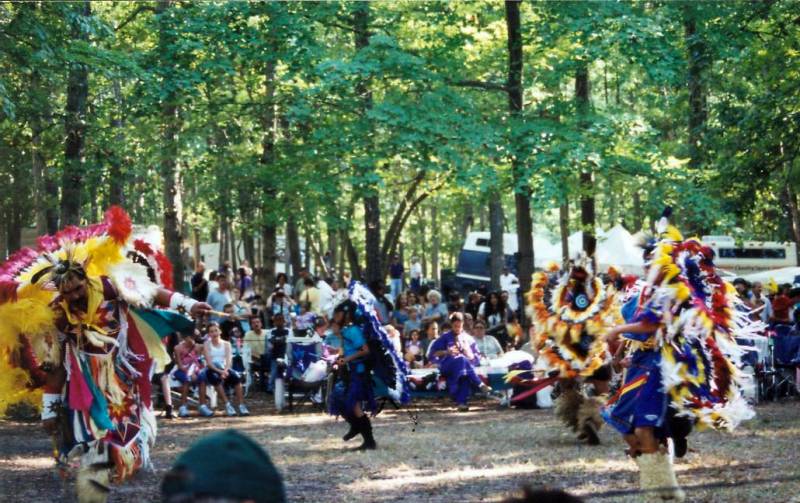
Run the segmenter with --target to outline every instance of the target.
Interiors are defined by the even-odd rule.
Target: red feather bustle
[[[125,210],[118,206],[111,206],[105,214],[105,222],[108,226],[107,233],[115,242],[122,244],[128,239],[132,231],[132,222]]]
[[[159,272],[162,285],[167,289],[173,290],[173,278],[172,274],[173,268],[171,263],[167,257],[160,251],[155,253],[155,259],[158,265]]]

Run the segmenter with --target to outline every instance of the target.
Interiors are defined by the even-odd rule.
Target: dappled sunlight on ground
[[[322,503],[344,501],[496,501],[527,484],[560,487],[593,501],[637,501],[636,495],[620,494],[637,488],[636,464],[624,455],[621,439],[607,427],[601,431],[602,445],[592,448],[576,444],[571,433],[558,425],[551,410],[495,410],[493,402],[480,403],[468,413],[456,413],[445,400],[422,401],[414,405],[420,416],[416,428],[405,411],[386,411],[373,421],[380,450],[362,453],[344,450],[358,444],[358,439],[346,444],[340,439],[348,424],[319,413],[276,414],[260,401],[262,394],[249,401],[254,415],[243,418],[197,418],[159,422],[159,440],[152,452],[154,471],[140,473],[133,482],[113,489],[111,502],[157,501],[160,478],[177,455],[195,439],[217,429],[236,428],[254,437],[269,453],[284,475],[290,501]],[[727,502],[732,501],[788,502],[800,495],[800,483],[796,480],[773,481],[777,477],[800,476],[799,422],[800,401],[760,406],[756,418],[731,435],[714,432],[694,433],[690,439],[691,452],[675,466],[681,483],[687,487],[709,484],[728,484],[721,488],[705,488],[691,492],[691,501]],[[60,481],[47,455],[51,445],[37,423],[0,422],[0,493],[5,501],[35,501],[62,500],[71,488]]]

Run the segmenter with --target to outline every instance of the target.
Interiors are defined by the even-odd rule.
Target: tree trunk
[[[110,153],[109,184],[109,201],[111,205],[116,205],[125,206],[125,201],[124,193],[125,179],[122,169],[122,153],[116,150]],[[115,109],[111,122],[111,126],[115,133],[115,145],[117,149],[122,148],[124,138],[122,129],[123,123],[123,102],[120,82],[118,78],[112,81],[114,97]]]
[[[790,184],[787,184],[785,192],[790,214],[792,236],[795,243],[798,263],[800,263],[800,210],[798,207],[798,201],[797,194],[792,189]]]
[[[569,244],[568,237],[569,239],[569,205],[568,200],[565,200],[563,204],[560,205],[559,210],[559,223],[561,244],[562,266],[566,267],[570,259]]]
[[[340,232],[345,251],[346,256],[350,270],[352,279],[362,280],[363,276],[363,272],[361,269],[357,252],[354,246],[347,230],[343,228]]]
[[[79,225],[82,200],[83,175],[85,171],[84,162],[84,137],[86,126],[86,106],[88,95],[88,67],[81,63],[70,63],[68,69],[67,102],[65,112],[65,130],[66,134],[65,151],[65,160],[62,177],[61,209],[61,226]],[[83,27],[89,20],[78,21],[80,17],[87,18],[91,17],[91,5],[88,0],[84,0],[78,8],[80,13],[72,23],[71,34],[72,38],[77,41],[88,41],[88,35]]]
[[[200,239],[200,232],[198,227],[192,227],[192,241],[194,260],[194,267],[196,267],[199,262],[203,261],[203,258],[201,254]]]
[[[295,281],[299,272],[302,267],[302,255],[301,251],[298,227],[296,220],[293,215],[289,214],[287,218],[286,229],[286,236],[285,240],[288,258],[287,260],[291,267],[291,276]]]
[[[705,124],[707,116],[706,97],[704,82],[704,73],[708,63],[707,48],[701,34],[697,31],[696,10],[692,4],[686,4],[683,11],[684,15],[684,22],[685,42],[688,53],[688,73],[687,80],[689,95],[688,142],[689,162],[688,166],[695,169],[702,167],[704,146]]]
[[[463,204],[463,214],[461,218],[460,223],[459,233],[462,243],[466,240],[467,236],[472,230],[474,223],[474,211],[472,201],[467,199]]]
[[[368,284],[383,281],[383,270],[381,256],[381,217],[378,188],[374,182],[367,182],[363,188],[364,223],[365,230],[366,279]],[[369,30],[370,6],[369,2],[356,2],[353,7],[354,42],[357,53],[368,47],[370,35]],[[369,79],[362,79],[356,83],[356,92],[361,98],[361,112],[362,120],[366,120],[368,112],[372,107],[372,96]],[[365,178],[370,177],[376,166],[362,166],[357,169],[362,170]]]
[[[517,273],[521,291],[526,292],[530,289],[531,279],[534,268],[533,227],[530,204],[531,192],[527,171],[522,164],[522,159],[515,155],[512,159],[512,172],[514,177],[515,191],[516,227],[518,244]],[[523,89],[522,85],[523,53],[519,1],[507,0],[505,4],[505,13],[508,37],[508,75],[507,82],[509,111],[513,121],[520,121],[523,107]],[[524,314],[524,295],[523,304],[519,307]],[[526,326],[524,318],[521,323]]]
[[[227,258],[226,231],[227,226],[225,217],[220,215],[219,220],[219,254],[218,252],[219,260],[219,267]]]
[[[438,223],[438,209],[435,203],[431,205],[431,226],[432,230],[431,235],[431,242],[432,246],[431,253],[431,274],[433,281],[440,285],[440,254],[441,238]]]
[[[489,205],[490,247],[490,268],[491,288],[498,291],[500,287],[500,276],[505,263],[503,244],[503,210],[500,198],[500,194],[495,194],[491,199]]]
[[[633,197],[633,203],[634,225],[634,232],[642,231],[644,227],[644,221],[641,200],[640,192],[638,187],[634,190]]]
[[[329,226],[327,228],[327,249],[330,253],[330,261],[331,267],[335,270],[331,273],[337,273],[337,266],[339,253],[338,252],[338,243],[337,234],[334,229]]]
[[[235,230],[234,226],[233,219],[229,219],[228,234],[228,241],[230,248],[230,257],[232,270],[235,271],[238,269],[239,261],[238,249]]]
[[[277,229],[274,225],[266,224],[261,226],[262,258],[261,277],[261,282],[263,286],[262,297],[266,300],[273,291],[275,287],[276,276],[277,246]]]
[[[596,228],[594,189],[594,174],[591,167],[585,161],[580,174],[580,195],[582,238],[582,250],[591,260],[593,265],[595,261],[594,255],[596,249],[595,226]],[[578,114],[581,118],[581,128],[585,129],[588,125],[588,116],[590,105],[590,88],[588,68],[587,63],[581,63],[576,71],[575,80],[575,96]]]
[[[162,141],[160,169],[163,186],[163,194],[165,253],[173,266],[173,282],[176,290],[181,290],[183,285],[184,267],[181,251],[182,245],[182,181],[181,168],[178,160],[179,142],[178,138],[181,128],[177,93],[173,90],[166,95],[162,103],[161,113],[162,123]],[[175,37],[167,19],[167,13],[171,6],[171,0],[160,0],[158,6],[160,28],[158,44],[160,55],[171,53],[170,47],[175,44]],[[168,72],[167,67],[174,62],[164,59],[161,63],[163,71]]]

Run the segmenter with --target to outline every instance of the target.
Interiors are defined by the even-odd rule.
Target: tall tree
[[[526,292],[530,289],[531,279],[534,268],[533,232],[530,201],[532,192],[529,183],[530,176],[523,161],[521,152],[515,152],[512,156],[512,170],[514,181],[514,194],[516,214],[516,223],[518,246],[518,254],[517,267],[521,291]],[[523,85],[522,81],[523,67],[523,47],[521,30],[520,7],[520,0],[506,0],[505,5],[505,12],[508,42],[508,75],[507,80],[508,106],[511,119],[512,128],[521,122],[523,107]],[[524,295],[523,297],[523,313],[524,311]]]
[[[172,0],[159,0],[157,9],[159,22],[158,47],[162,77],[166,83],[161,105],[161,146],[160,173],[162,181],[164,239],[165,243],[165,253],[173,265],[173,282],[176,289],[181,291],[184,280],[184,267],[182,255],[182,184],[181,167],[178,160],[179,152],[179,135],[181,128],[179,105],[180,96],[177,86],[172,82],[173,74],[171,67],[175,64],[172,59],[175,54],[176,36],[175,27],[173,23]]]
[[[580,196],[582,239],[582,250],[594,263],[596,246],[595,225],[594,171],[588,160],[584,159],[581,164],[580,179]],[[590,110],[590,85],[588,64],[584,61],[580,61],[575,74],[575,90],[576,108],[582,130],[588,126],[588,117]]]
[[[376,182],[372,180],[375,167],[371,158],[371,152],[367,151],[363,158],[358,160],[359,177],[363,180],[362,186],[363,194],[366,263],[366,279],[368,283],[379,282],[383,281],[383,270],[381,260],[381,217],[379,193]],[[369,47],[371,34],[369,30],[370,14],[370,2],[359,2],[354,4],[353,13],[354,40],[356,51],[361,53]],[[362,118],[366,118],[373,105],[372,92],[370,88],[370,79],[364,76],[356,82],[356,93],[361,99],[360,105]]]
[[[62,176],[61,199],[60,209],[62,226],[79,224],[82,201],[83,182],[85,170],[85,152],[86,110],[89,87],[89,73],[87,65],[82,62],[71,62],[68,67],[67,101],[65,112],[65,128],[66,132],[65,151],[65,161]],[[87,27],[91,13],[91,4],[89,0],[85,0],[77,5],[77,15],[73,16],[71,34],[73,40],[77,43],[86,43],[88,39]]]
[[[707,115],[706,94],[704,81],[706,68],[708,63],[708,51],[703,37],[698,28],[698,14],[701,6],[690,3],[683,4],[685,44],[686,42],[688,67],[687,76],[687,84],[689,95],[688,137],[689,159],[689,168],[702,168],[703,160],[705,126]]]

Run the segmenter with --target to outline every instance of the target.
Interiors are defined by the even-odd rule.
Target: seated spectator
[[[767,322],[770,316],[772,316],[772,307],[770,299],[763,293],[763,286],[761,282],[754,282],[752,288],[752,300],[754,311],[755,311],[751,317],[754,320],[759,320]]]
[[[267,316],[271,326],[272,321],[277,314],[284,316],[284,325],[286,326],[291,324],[291,314],[293,311],[294,302],[288,297],[282,289],[276,288],[267,301]]]
[[[412,308],[407,311],[407,319],[404,323],[402,328],[402,332],[404,336],[408,337],[411,331],[414,330],[420,331],[422,325],[418,318],[418,314],[417,310]]]
[[[752,309],[752,304],[750,298],[750,286],[748,282],[742,278],[737,278],[733,280],[733,285],[736,290],[738,298],[743,302],[748,311]]]
[[[370,285],[370,289],[376,300],[374,307],[382,324],[386,324],[389,323],[391,314],[393,310],[393,304],[387,297],[385,291],[385,287],[382,282],[374,282]]]
[[[790,284],[782,284],[779,289],[779,293],[775,297],[772,303],[772,316],[769,321],[772,326],[779,325],[788,325],[792,324],[794,320],[792,318],[793,314],[792,309],[800,297],[791,295],[794,293]]]
[[[300,302],[300,313],[294,320],[294,330],[301,332],[305,332],[314,327],[314,322],[317,317],[315,313],[311,311],[311,304],[308,302]]]
[[[166,419],[173,419],[173,407],[170,384],[169,385],[171,371],[175,368],[175,362],[174,349],[180,342],[180,335],[174,332],[161,339],[171,360],[164,368],[163,372],[153,376],[152,382],[160,382],[165,406],[165,413],[163,417]]]
[[[342,351],[342,340],[339,334],[340,326],[334,322],[327,323],[323,318],[317,319],[317,326],[316,328],[317,334],[321,336],[323,340],[323,351],[326,357],[337,355]]]
[[[470,314],[474,320],[478,319],[480,308],[483,300],[480,294],[476,292],[471,292],[468,297],[468,300],[464,307],[464,314]]]
[[[424,325],[424,329],[421,333],[421,341],[423,348],[424,361],[427,365],[429,361],[427,355],[428,349],[430,346],[430,344],[438,338],[440,334],[439,329],[439,324],[435,322],[430,322]]]
[[[238,300],[245,300],[249,301],[255,294],[253,287],[253,281],[250,270],[249,272],[247,267],[240,267],[238,271],[237,288],[239,292]]]
[[[226,305],[231,304],[232,300],[229,290],[229,284],[225,276],[220,274],[217,278],[218,287],[210,292],[206,302],[217,312],[223,312]],[[221,323],[224,319],[220,314],[211,314],[210,321]]]
[[[268,384],[268,391],[273,393],[274,389],[275,380],[277,376],[277,359],[286,359],[287,345],[287,340],[290,335],[289,331],[286,327],[285,318],[282,314],[275,314],[272,319],[273,327],[267,334],[267,351],[270,357],[269,367],[270,371],[270,378]]]
[[[235,430],[229,429],[224,431],[213,433],[197,441],[178,457],[171,468],[165,475],[161,485],[161,502],[168,503],[218,502],[233,503],[284,503],[286,499],[282,477],[263,448],[247,436]]]
[[[494,359],[502,355],[504,352],[502,347],[495,337],[486,334],[486,328],[485,323],[481,320],[479,320],[474,323],[473,330],[471,334],[475,340],[475,344],[481,356],[481,363],[484,364],[489,360]]]
[[[181,384],[181,395],[178,416],[182,418],[189,416],[188,404],[188,392],[191,386],[197,384],[199,377],[200,369],[199,353],[194,340],[193,334],[181,333],[181,342],[174,349],[174,359],[176,367],[171,376]]]
[[[449,313],[460,312],[464,312],[464,305],[463,300],[460,295],[456,292],[451,292],[449,296],[447,308]]]
[[[456,402],[459,412],[468,411],[467,401],[473,389],[477,389],[483,392],[488,392],[492,389],[482,382],[474,370],[474,366],[479,364],[479,354],[473,338],[462,331],[463,325],[463,313],[453,313],[450,318],[452,329],[444,333],[433,342],[428,349],[428,360],[438,366],[441,375],[446,378],[448,391],[452,399]]]
[[[490,330],[501,325],[504,325],[509,320],[509,311],[507,307],[502,301],[499,292],[490,292],[486,300],[481,306],[479,312],[479,317],[485,321],[488,329]]]
[[[435,290],[430,290],[427,295],[429,303],[425,310],[421,322],[424,324],[435,322],[441,326],[447,319],[448,313],[447,306],[441,302],[442,298],[440,293]]]
[[[420,333],[419,329],[414,329],[409,332],[409,339],[406,341],[404,351],[404,357],[410,368],[422,368],[424,365],[424,351],[423,344],[420,338]]]
[[[474,327],[474,318],[468,313],[463,313],[464,317],[464,323],[463,330],[467,333],[471,335]]]
[[[393,326],[402,332],[405,322],[409,319],[409,315],[407,307],[407,295],[404,293],[400,293],[397,297],[391,316],[391,322]]]
[[[210,384],[216,389],[218,396],[224,404],[227,416],[235,416],[237,411],[232,404],[228,401],[224,386],[233,387],[238,407],[238,413],[243,416],[250,414],[243,402],[242,377],[232,367],[232,348],[230,342],[221,339],[221,329],[217,323],[212,322],[209,326],[208,333],[209,340],[205,342],[203,349],[204,358],[207,366],[200,374],[200,414],[207,417],[213,415],[213,411],[206,405],[206,385]]]
[[[410,314],[411,309],[417,311],[418,319],[421,319],[424,311],[422,304],[420,303],[418,294],[412,291],[407,293],[407,310]]]
[[[219,273],[217,270],[212,270],[209,274],[208,284],[209,290],[209,294],[214,291],[218,291],[219,287],[218,277]]]
[[[261,383],[263,383],[263,387],[266,391],[267,385],[266,374],[269,368],[269,359],[266,353],[266,331],[264,330],[261,318],[257,316],[252,316],[250,322],[251,330],[246,333],[243,340],[243,344],[249,347],[251,356],[251,363],[250,367],[252,372],[259,377]]]
[[[275,289],[281,289],[285,294],[287,296],[291,298],[292,294],[292,285],[289,283],[287,275],[284,273],[278,273],[276,277],[276,282]]]
[[[222,332],[222,339],[229,342],[234,339],[240,338],[244,335],[245,331],[238,317],[234,314],[235,308],[233,304],[226,304],[223,309],[223,312],[228,315],[220,324],[220,328]]]
[[[298,300],[301,305],[303,302],[310,303],[310,311],[320,315],[322,314],[321,307],[321,292],[313,278],[309,275],[304,280],[304,291],[298,296]]]

